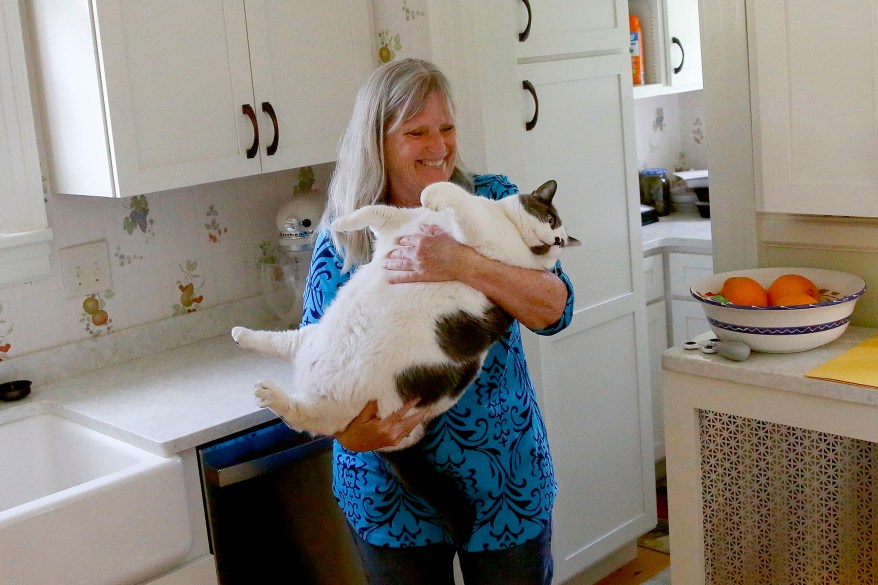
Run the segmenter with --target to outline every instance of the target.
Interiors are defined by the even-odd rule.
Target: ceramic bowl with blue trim
[[[769,353],[793,353],[817,348],[838,338],[847,328],[856,302],[866,291],[865,281],[860,277],[839,271],[811,268],[774,267],[751,269],[720,273],[694,281],[690,288],[691,295],[699,301],[714,333],[719,339],[741,341],[749,345],[752,350]],[[815,304],[765,307],[736,305],[714,298],[729,277],[744,276],[752,278],[767,289],[776,278],[785,274],[798,274],[811,280],[820,291],[820,302]]]

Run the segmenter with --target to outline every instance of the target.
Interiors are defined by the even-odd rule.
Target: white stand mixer
[[[276,217],[276,224],[278,231],[278,251],[274,263],[260,262],[258,266],[260,287],[268,305],[282,321],[285,326],[295,327],[300,323],[303,309],[303,290],[309,267],[313,245],[313,238],[325,205],[325,194],[314,191],[295,193],[293,200],[281,207]]]

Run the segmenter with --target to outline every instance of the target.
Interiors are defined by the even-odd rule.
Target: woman
[[[371,402],[335,439],[333,491],[350,525],[370,584],[453,584],[452,559],[457,553],[466,583],[548,584],[552,581],[551,514],[556,488],[545,430],[525,363],[518,322],[544,336],[565,329],[572,315],[573,290],[559,266],[550,272],[511,267],[487,258],[434,227],[424,227],[422,232],[401,237],[398,248],[382,261],[387,269],[405,272],[392,282],[459,280],[479,290],[517,320],[490,350],[482,371],[454,408],[430,422],[425,438],[415,447],[440,472],[456,479],[478,514],[468,543],[453,543],[435,509],[399,484],[373,450],[397,444],[423,419],[412,402],[384,419],[377,418],[377,406]],[[358,93],[352,118],[340,145],[339,155],[306,286],[304,324],[316,322],[355,268],[372,259],[368,232],[328,234],[330,220],[372,203],[417,207],[422,189],[433,182],[451,180],[480,196],[499,199],[518,190],[502,175],[469,175],[459,162],[449,83],[442,73],[427,61],[408,59],[385,64],[376,70]]]

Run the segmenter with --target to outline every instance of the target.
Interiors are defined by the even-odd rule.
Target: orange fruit
[[[769,305],[780,305],[779,300],[791,294],[796,293],[807,295],[816,300],[813,302],[818,302],[820,298],[820,294],[818,289],[814,283],[805,277],[797,274],[787,274],[779,277],[772,282],[767,291]]]
[[[772,306],[786,306],[801,305],[814,304],[819,302],[818,299],[802,292],[792,292],[778,299],[772,303]]]
[[[768,297],[764,288],[756,281],[750,277],[742,276],[737,277],[729,277],[724,283],[720,293],[724,297],[733,304],[749,306],[768,306]]]

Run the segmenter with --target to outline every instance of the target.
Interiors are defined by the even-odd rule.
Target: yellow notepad
[[[869,387],[878,389],[878,334],[835,358],[807,373],[806,377],[821,379]]]

